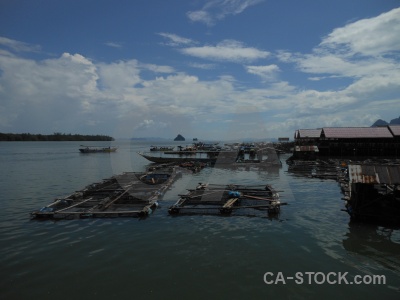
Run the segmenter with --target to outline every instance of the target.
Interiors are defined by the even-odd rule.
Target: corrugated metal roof
[[[389,125],[389,128],[391,132],[392,132],[394,136],[400,136],[400,125]]]
[[[322,129],[299,129],[298,132],[298,138],[319,138],[321,134]]]
[[[349,177],[350,183],[380,184],[390,184],[388,185],[400,184],[400,166],[372,165],[349,165]]]
[[[326,138],[393,138],[393,136],[387,127],[344,127],[336,128],[330,127],[326,127],[322,129],[322,131]]]

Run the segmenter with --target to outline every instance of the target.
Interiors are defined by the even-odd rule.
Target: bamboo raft
[[[83,189],[63,198],[57,198],[50,204],[38,210],[31,213],[32,218],[53,219],[87,218],[108,217],[142,217],[151,214],[153,210],[157,208],[158,202],[162,197],[166,191],[181,174],[177,168],[170,168],[166,171],[155,170],[143,173],[127,172],[105,179],[101,182],[92,184]]]
[[[288,205],[284,202],[280,202],[280,197],[277,191],[269,185],[261,186],[249,186],[232,184],[228,185],[208,184],[201,183],[194,189],[188,190],[188,194],[182,194],[177,202],[169,208],[169,214],[174,215],[182,213],[187,213],[192,214],[199,213],[204,214],[212,212],[225,215],[229,215],[234,211],[249,209],[267,211],[268,215],[275,215],[279,214],[281,205]]]

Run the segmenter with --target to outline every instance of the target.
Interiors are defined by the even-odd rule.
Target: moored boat
[[[150,146],[150,151],[171,151],[175,148],[173,146],[169,147],[170,146]]]
[[[138,152],[139,155],[150,161],[154,163],[177,163],[179,164],[187,162],[196,162],[209,163],[213,165],[227,165],[236,166],[251,165],[264,167],[268,167],[274,165],[281,165],[281,161],[271,156],[270,158],[262,160],[254,159],[242,159],[238,158],[238,153],[235,151],[220,151],[216,152],[210,151],[205,152],[197,152],[192,155],[173,155],[170,153],[158,156],[144,153]]]
[[[106,147],[88,146],[83,146],[82,144],[80,149],[79,147],[79,151],[82,153],[94,153],[103,152],[107,153],[114,152],[117,150],[117,147]]]

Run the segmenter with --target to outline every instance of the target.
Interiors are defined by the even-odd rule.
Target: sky
[[[174,138],[177,134],[201,140],[222,140],[246,138],[267,139],[282,137],[293,137],[295,130],[305,128],[370,126],[378,119],[389,121],[400,116],[400,0],[344,0],[326,1],[304,0],[128,0],[0,0],[0,132],[50,134],[55,132],[86,134],[106,134],[115,138],[154,137]]]

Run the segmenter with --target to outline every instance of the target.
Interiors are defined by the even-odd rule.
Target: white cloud
[[[220,61],[224,61],[241,62],[252,61],[267,57],[271,54],[269,52],[250,47],[245,47],[243,43],[233,40],[224,40],[215,46],[211,46],[191,47],[179,50],[184,54],[200,58],[213,60]]]
[[[355,82],[346,88],[345,90],[347,94],[358,99],[361,102],[374,101],[379,100],[396,99],[396,98],[400,100],[400,72],[393,72],[387,75],[379,74],[373,74],[370,76],[366,76]]]
[[[0,45],[5,46],[17,52],[39,52],[41,48],[40,46],[26,43],[14,40],[4,37],[0,37]]]
[[[139,75],[140,73],[140,68],[138,62],[135,60],[131,60],[127,61],[120,61],[113,63],[108,64],[104,63],[99,63],[98,66],[99,80],[101,87],[106,88],[112,90],[119,90],[127,88],[132,88],[136,85],[141,83],[142,81]]]
[[[336,29],[325,38],[320,45],[332,50],[342,52],[341,49],[345,48],[348,56],[358,54],[370,56],[381,56],[392,52],[396,52],[400,50],[400,8],[397,8],[382,14],[376,17],[361,20]]]
[[[276,75],[280,70],[278,66],[274,64],[273,65],[257,66],[247,66],[245,67],[248,73],[253,74],[259,76],[265,81],[273,81],[276,79]]]
[[[178,46],[187,45],[196,44],[196,42],[190,39],[182,37],[172,33],[159,33],[157,34],[167,39],[168,41],[166,44],[166,45],[171,46]]]
[[[173,73],[175,72],[174,68],[173,68],[169,66],[164,65],[146,64],[141,64],[142,68],[143,68],[156,73]]]
[[[316,88],[317,82],[307,82],[315,88],[296,87],[292,82],[280,80],[277,75],[287,79],[291,76],[274,64],[255,64],[256,60],[270,58],[270,52],[246,46],[238,41],[226,40],[216,45],[193,47],[195,41],[171,34],[159,34],[172,42],[184,55],[220,62],[246,63],[242,72],[258,76],[269,84],[259,89],[240,80],[240,74],[224,72],[220,74],[213,71],[214,80],[205,80],[200,77],[175,70],[172,66],[144,63],[134,59],[109,63],[93,61],[82,55],[65,53],[59,57],[37,61],[24,58],[17,51],[19,42],[8,43],[7,50],[0,50],[0,131],[15,132],[55,132],[103,133],[121,137],[130,137],[134,130],[138,135],[174,137],[178,133],[208,138],[226,138],[231,134],[236,136],[246,131],[262,136],[267,128],[274,136],[291,134],[297,128],[332,126],[370,126],[377,117],[387,119],[397,117],[392,113],[400,110],[400,68],[394,42],[385,38],[380,50],[376,47],[362,45],[361,38],[340,38],[336,28],[312,53],[292,53],[288,51],[279,51],[276,56],[282,62],[294,64],[302,74],[312,80],[323,80],[328,77],[330,83],[337,78],[342,79],[339,87],[330,86],[324,90]],[[214,64],[191,63],[192,67],[207,69],[216,68]],[[368,20],[385,21],[385,14]],[[349,24],[342,28],[354,33],[354,27]],[[382,28],[382,24],[371,27]]]
[[[312,54],[291,53],[288,51],[278,51],[276,56],[280,61],[288,63],[296,63],[299,70],[306,73],[321,74],[326,75],[319,77],[310,77],[313,79],[334,78],[328,74],[338,77],[342,77],[361,78],[366,76],[379,75],[386,76],[393,73],[399,72],[400,66],[397,58],[400,50],[400,31],[400,8],[398,8],[373,18],[360,20],[349,24],[341,28],[337,28],[324,38],[320,44],[314,48]]]
[[[215,69],[216,67],[216,65],[214,64],[206,64],[194,63],[190,63],[189,65],[194,68],[202,69],[207,70]]]
[[[65,52],[59,59],[48,59],[38,63],[32,60],[22,59],[15,57],[11,58],[6,56],[0,56],[0,66],[3,73],[1,78],[2,86],[6,89],[11,89],[14,96],[25,97],[34,100],[36,95],[42,95],[44,99],[37,98],[44,102],[46,97],[55,94],[63,94],[73,98],[76,95],[82,96],[82,93],[86,95],[91,95],[97,79],[96,68],[91,61],[78,54],[72,55]],[[51,83],[56,81],[62,83],[57,90],[47,90],[51,87]]]
[[[107,42],[104,44],[110,47],[117,48],[122,48],[122,44],[113,42]]]
[[[383,103],[390,101],[392,110],[397,112],[400,108],[400,73],[394,74],[390,76],[383,76],[379,75],[364,77],[356,81],[343,89],[334,91],[326,91],[308,90],[302,91],[296,94],[296,98],[293,102],[296,114],[300,118],[308,116],[314,116],[323,115],[327,117],[331,115],[342,113],[348,123],[353,124],[351,113],[355,115],[362,115],[364,109],[368,111],[366,108],[370,107],[371,103]],[[376,106],[372,111],[382,110],[384,108]],[[361,122],[358,126],[362,126],[369,125]],[[343,125],[347,127],[352,125]]]
[[[137,128],[139,129],[151,127],[154,123],[154,121],[153,120],[149,120],[145,119],[144,121],[138,124]]]
[[[297,116],[301,116],[301,117],[313,115],[319,115],[323,114],[328,115],[342,110],[348,106],[355,104],[357,102],[357,98],[346,95],[346,93],[342,91],[327,91],[308,90],[300,92],[296,95],[296,103],[294,103]]]
[[[336,78],[347,78],[353,80],[345,86],[339,86],[326,91],[310,90],[305,90],[297,94],[294,104],[296,114],[299,119],[307,120],[308,116],[315,116],[324,115],[334,126],[346,126],[357,125],[355,121],[360,122],[358,126],[372,125],[358,117],[354,119],[350,114],[359,115],[364,111],[367,115],[367,108],[371,108],[371,103],[390,101],[393,111],[398,111],[400,107],[400,65],[398,58],[400,51],[400,37],[397,33],[400,29],[400,9],[396,9],[373,18],[361,20],[333,30],[331,34],[324,38],[320,44],[314,48],[312,54],[291,53],[287,51],[279,51],[276,56],[281,62],[294,63],[301,72],[309,74],[316,74],[321,76],[311,76],[307,79],[314,81],[319,81],[329,78],[333,83]],[[329,123],[320,120],[314,124],[329,126]],[[337,116],[341,113],[341,118]]]
[[[96,86],[98,78],[96,66],[89,60],[78,54],[72,55],[65,52],[61,57],[54,59],[48,59],[37,62],[32,60],[0,55],[0,68],[2,72],[0,79],[0,96],[4,110],[0,114],[0,118],[4,120],[2,125],[19,130],[24,127],[25,131],[38,132],[51,132],[59,127],[69,128],[80,125],[84,120],[80,119],[83,113],[90,109],[90,105],[98,99],[99,94]]]
[[[202,10],[198,11],[191,11],[187,13],[187,16],[191,21],[196,22],[200,22],[205,24],[209,26],[211,26],[215,25],[215,21],[211,14],[206,11]]]
[[[289,63],[293,61],[293,54],[290,52],[286,50],[278,50],[275,55],[281,62]]]
[[[262,0],[213,0],[205,2],[206,3],[201,10],[187,12],[187,16],[191,21],[196,22],[201,22],[209,26],[213,26],[217,21],[222,20],[228,16],[232,15],[236,15],[241,13],[249,7],[257,4],[264,1]]]
[[[144,122],[139,123],[137,127],[134,129],[138,130],[157,129],[167,128],[168,124],[164,122],[155,121],[151,119],[146,119],[142,121]]]
[[[111,134],[114,127],[124,132],[115,135],[128,137],[134,129],[141,135],[144,127],[149,135],[161,136],[176,131],[180,128],[187,130],[199,120],[208,119],[219,120],[209,124],[214,125],[223,118],[214,116],[237,112],[236,106],[253,105],[252,93],[237,90],[233,76],[224,76],[212,81],[202,81],[197,77],[182,73],[143,80],[141,73],[145,67],[159,71],[157,66],[142,64],[135,60],[121,61],[110,63],[94,62],[78,54],[63,53],[62,57],[38,61],[0,54],[0,98],[2,99],[0,117],[0,131],[11,128],[8,132],[30,131],[43,133],[56,131],[69,132],[87,132]],[[266,102],[261,107],[269,106]],[[165,66],[165,71],[171,71]]]
[[[282,56],[278,53],[278,59],[283,62],[288,63],[295,63],[301,72],[315,74],[324,74],[326,76],[315,77],[313,78],[320,80],[326,78],[344,77],[357,78],[374,74],[386,74],[399,71],[399,65],[396,59],[380,57],[366,57],[362,58],[356,57],[345,57],[334,53],[322,52],[317,48],[312,54],[303,54],[295,53],[290,55],[286,54]]]
[[[0,66],[3,73],[0,79],[0,96],[2,100],[1,128],[21,128],[41,132],[58,130],[76,132],[75,128],[85,128],[96,133],[104,133],[128,137],[135,131],[139,135],[163,136],[175,135],[179,129],[192,130],[196,128],[210,128],[210,134],[220,135],[230,134],[231,123],[223,122],[228,119],[244,120],[248,117],[239,117],[238,114],[272,115],[266,123],[270,129],[277,128],[275,134],[284,134],[283,130],[294,130],[293,126],[311,124],[321,126],[346,124],[352,124],[354,117],[350,114],[355,114],[374,103],[388,100],[393,110],[400,110],[400,101],[396,102],[390,94],[399,95],[396,85],[400,78],[394,76],[384,81],[381,77],[360,80],[346,88],[338,91],[323,91],[309,90],[301,91],[287,82],[279,81],[270,83],[267,88],[258,89],[244,88],[231,76],[224,76],[212,81],[203,81],[197,77],[181,73],[144,80],[141,76],[143,65],[135,60],[121,61],[110,63],[95,63],[78,54],[73,55],[66,53],[58,58],[37,62],[16,57],[0,56]],[[278,66],[250,66],[254,73],[266,74],[278,71]],[[391,81],[391,93],[382,99],[378,98],[387,87]],[[252,127],[242,122],[242,129],[246,130]],[[112,128],[116,128],[123,133],[108,132]],[[369,120],[356,119],[363,123]]]

